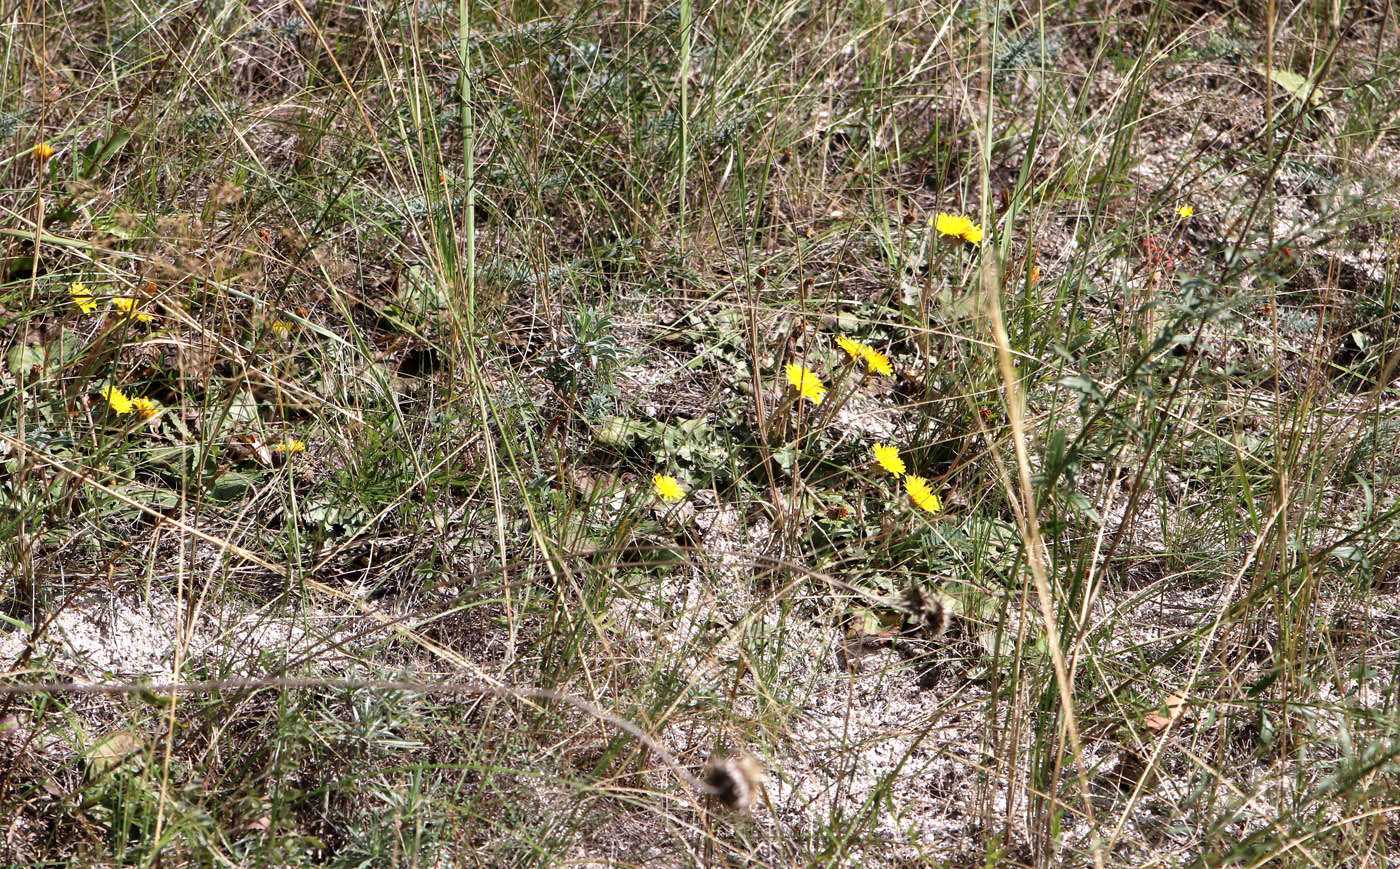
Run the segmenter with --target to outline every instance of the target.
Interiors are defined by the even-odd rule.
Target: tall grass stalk
[[[680,108],[678,156],[679,160],[678,219],[678,232],[682,240],[686,238],[688,174],[691,145],[690,76],[693,29],[692,22],[692,0],[679,0],[679,62],[678,67]]]

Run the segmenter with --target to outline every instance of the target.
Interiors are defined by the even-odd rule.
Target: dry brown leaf
[[[250,434],[240,433],[231,436],[229,440],[232,450],[242,458],[249,459],[266,468],[271,468],[273,464],[273,457],[270,449],[262,439]]]
[[[1178,720],[1189,713],[1188,700],[1178,693],[1172,693],[1167,696],[1159,707],[1161,711],[1150,713],[1144,717],[1144,726],[1150,731],[1159,735]]]

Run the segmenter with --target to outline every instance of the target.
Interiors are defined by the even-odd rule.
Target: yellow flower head
[[[134,319],[143,323],[153,321],[153,315],[137,311],[139,301],[136,297],[126,296],[113,297],[112,304],[125,319]]]
[[[788,382],[797,390],[800,396],[820,405],[826,392],[826,388],[816,374],[800,364],[788,364],[785,369]]]
[[[894,372],[893,366],[887,356],[881,352],[867,345],[862,345],[861,355],[870,371],[885,376],[891,376]]]
[[[84,313],[94,313],[97,307],[97,303],[86,286],[80,282],[73,282],[69,288],[71,298],[75,305]]]
[[[919,476],[910,475],[904,478],[905,489],[916,506],[931,513],[941,512],[942,507],[940,499],[931,489],[927,480]]]
[[[872,446],[873,455],[877,463],[884,469],[897,477],[904,476],[907,467],[901,458],[897,447],[878,443]]]
[[[945,213],[939,213],[935,220],[935,228],[941,235],[960,238],[972,244],[980,244],[984,236],[983,230],[967,216],[957,216]]]
[[[836,340],[840,348],[844,351],[854,360],[863,360],[869,370],[878,374],[889,376],[893,374],[893,368],[888,358],[883,353],[864,343],[845,336],[838,336]]]
[[[843,335],[836,338],[838,346],[853,360],[858,360],[863,358],[865,345],[858,341]]]
[[[152,419],[160,413],[160,405],[153,400],[145,397],[135,397],[128,399],[131,407],[143,421]]]
[[[113,412],[119,415],[131,413],[134,408],[134,402],[123,392],[118,387],[110,385],[103,389],[103,394]]]
[[[293,325],[289,321],[278,319],[271,322],[271,330],[274,336],[280,339],[289,336]]]
[[[289,455],[305,452],[307,447],[304,441],[294,438],[288,438],[283,441],[270,446],[273,451],[284,452]]]
[[[41,161],[45,161],[52,157],[54,153],[54,148],[46,142],[40,142],[34,146],[32,152],[34,157]]]
[[[663,500],[669,503],[678,501],[685,497],[685,491],[678,481],[674,476],[657,473],[653,478],[653,486],[655,494]]]
[[[1188,204],[1182,204],[1176,210],[1176,214],[1183,219],[1190,219],[1194,214],[1194,207]]]
[[[971,223],[970,219],[945,213],[939,213],[935,220],[935,230],[945,236],[960,236]]]

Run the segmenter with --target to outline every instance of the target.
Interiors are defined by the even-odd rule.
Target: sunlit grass
[[[0,588],[0,798],[0,859],[39,863],[822,865],[1383,865],[1396,854],[1395,594],[1397,590],[1395,115],[1400,106],[1393,27],[1361,10],[1124,9],[1084,37],[1084,10],[933,6],[704,6],[470,6],[15,7],[4,40],[7,223],[0,286],[0,535],[9,569]],[[939,630],[927,631],[913,602],[938,601]]]

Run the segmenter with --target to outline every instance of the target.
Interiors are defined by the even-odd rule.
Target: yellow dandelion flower
[[[939,213],[935,220],[935,228],[937,232],[945,236],[956,236],[960,237],[970,223],[970,219],[945,213]]]
[[[877,463],[885,470],[897,477],[904,476],[907,467],[901,458],[897,447],[878,443],[872,446],[872,452]]]
[[[279,319],[272,321],[271,329],[274,336],[278,338],[286,338],[291,333],[292,325],[289,321]]]
[[[788,364],[785,369],[788,382],[797,390],[800,396],[820,405],[827,390],[817,375],[802,365],[796,364]]]
[[[52,157],[55,152],[53,147],[46,142],[40,142],[33,147],[32,152],[34,157],[41,161],[45,161]]]
[[[685,491],[677,479],[673,476],[656,473],[653,478],[653,488],[656,495],[666,502],[675,502],[685,498]]]
[[[939,213],[935,220],[935,229],[942,235],[949,237],[956,237],[973,244],[980,244],[984,236],[982,229],[968,217],[943,213]]]
[[[845,336],[838,336],[836,340],[841,349],[847,353],[853,360],[863,360],[869,370],[879,374],[888,376],[893,374],[893,368],[887,356],[867,344]]]
[[[159,404],[153,400],[145,397],[134,397],[129,399],[130,406],[142,420],[149,420],[157,416],[161,409]]]
[[[1183,219],[1190,219],[1194,214],[1194,208],[1189,204],[1182,204],[1176,210],[1176,214]]]
[[[869,370],[877,374],[888,376],[893,375],[894,371],[892,364],[887,356],[881,352],[867,345],[862,345],[861,354]]]
[[[858,341],[843,335],[836,338],[838,346],[853,360],[858,360],[863,358],[865,345]]]
[[[84,313],[92,313],[96,311],[97,303],[86,286],[80,282],[73,282],[69,288],[71,298],[75,305]]]
[[[284,452],[289,455],[301,453],[306,451],[307,447],[305,442],[296,438],[288,438],[283,441],[270,446],[273,451]]]
[[[127,319],[134,319],[143,323],[153,321],[153,315],[137,311],[140,302],[136,297],[126,296],[114,297],[111,304]]]
[[[107,386],[103,391],[103,395],[113,412],[120,415],[131,413],[134,408],[134,403],[122,390],[115,386]]]
[[[911,499],[918,507],[931,513],[941,512],[942,507],[940,499],[932,490],[927,480],[919,476],[910,475],[904,478],[904,486]]]

